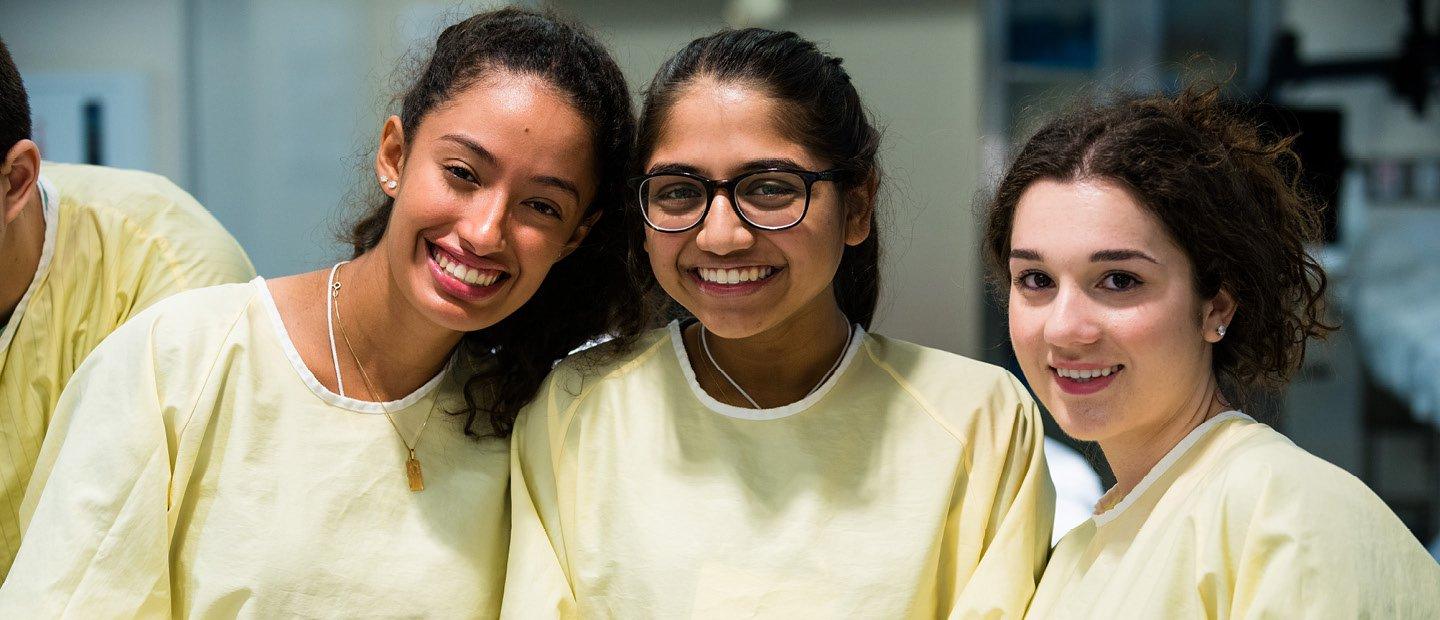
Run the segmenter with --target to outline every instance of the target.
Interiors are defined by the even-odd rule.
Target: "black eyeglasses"
[[[704,220],[718,191],[724,190],[729,193],[731,205],[737,215],[750,226],[767,231],[783,230],[798,225],[808,212],[812,185],[820,181],[838,181],[844,172],[837,170],[815,172],[795,169],[773,168],[747,172],[727,180],[715,180],[684,172],[663,172],[632,178],[629,184],[638,194],[641,211],[648,226],[660,232],[682,232],[694,228]]]

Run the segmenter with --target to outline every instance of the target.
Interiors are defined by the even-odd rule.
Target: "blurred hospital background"
[[[976,202],[1029,130],[1080,92],[1117,88],[1168,89],[1186,75],[1232,76],[1236,96],[1267,102],[1259,111],[1275,126],[1297,132],[1311,188],[1332,200],[1325,245],[1316,249],[1331,274],[1333,312],[1346,328],[1313,350],[1292,389],[1265,399],[1272,421],[1299,444],[1366,480],[1426,543],[1440,538],[1440,0],[832,0],[555,0],[520,4],[553,7],[588,24],[611,44],[637,95],[664,57],[690,39],[730,24],[798,30],[841,57],[884,130],[886,286],[877,328],[881,332],[1008,366],[1019,375],[1010,356],[1001,311],[990,301],[979,261]],[[335,235],[374,180],[370,164],[378,129],[414,63],[444,25],[499,2],[440,2],[429,0],[0,0],[0,31],[27,83],[45,158],[149,170],[165,175],[198,197],[242,243],[263,276],[316,269],[347,253]],[[1060,529],[1081,520],[1109,477],[1092,449],[1069,442],[1053,427],[1051,463],[1062,499]]]

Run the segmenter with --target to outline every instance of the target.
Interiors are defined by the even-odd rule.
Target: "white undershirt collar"
[[[707,393],[699,384],[685,348],[680,322],[672,321],[667,327],[678,363],[692,392],[705,407],[716,413],[733,418],[749,420],[776,420],[804,411],[822,399],[844,375],[858,351],[866,335],[864,328],[857,324],[838,367],[824,383],[810,395],[798,401],[779,407],[763,409],[755,409],[735,406],[718,401]]]
[[[413,405],[438,387],[451,370],[457,356],[453,353],[442,370],[427,382],[408,395],[400,399],[382,403],[357,399],[337,394],[325,387],[305,364],[288,333],[279,313],[278,308],[263,277],[256,276],[251,282],[259,291],[265,309],[283,350],[293,369],[312,392],[327,404],[359,413],[374,414],[383,414],[387,411],[393,415]]]
[[[0,360],[7,350],[14,337],[21,319],[30,299],[45,278],[52,262],[58,235],[58,223],[59,193],[50,181],[43,174],[38,177],[37,185],[41,201],[41,209],[45,230],[39,262],[31,281],[5,325],[0,327]]]
[[[1188,434],[1159,461],[1125,497],[1112,508],[1092,517],[1097,526],[1102,526],[1116,519],[1140,498],[1162,476],[1181,458],[1201,440],[1226,421],[1239,419],[1254,422],[1253,418],[1239,411],[1230,410],[1220,413],[1199,425]],[[1107,500],[1103,495],[1100,502]]]

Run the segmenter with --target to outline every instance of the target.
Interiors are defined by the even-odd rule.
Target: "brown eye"
[[[1108,289],[1116,291],[1127,291],[1139,286],[1143,283],[1139,279],[1130,274],[1121,272],[1107,274],[1101,283],[1102,287]]]
[[[546,202],[537,200],[527,203],[532,209],[541,214],[558,219],[564,219],[558,208]]]
[[[474,175],[467,168],[451,165],[453,166],[445,166],[445,170],[451,175],[463,181],[471,183],[476,183],[477,181]]]
[[[1015,283],[1022,288],[1029,289],[1037,289],[1048,288],[1054,284],[1053,280],[1046,274],[1035,271],[1023,272],[1015,278]]]

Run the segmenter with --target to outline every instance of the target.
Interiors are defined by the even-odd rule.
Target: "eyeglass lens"
[[[794,173],[773,171],[747,175],[736,184],[731,199],[735,201],[746,220],[758,227],[785,227],[797,223],[804,215],[808,194],[805,179]],[[679,175],[661,175],[646,179],[639,188],[647,219],[658,228],[672,230],[684,229],[699,222],[711,197],[702,181]]]

